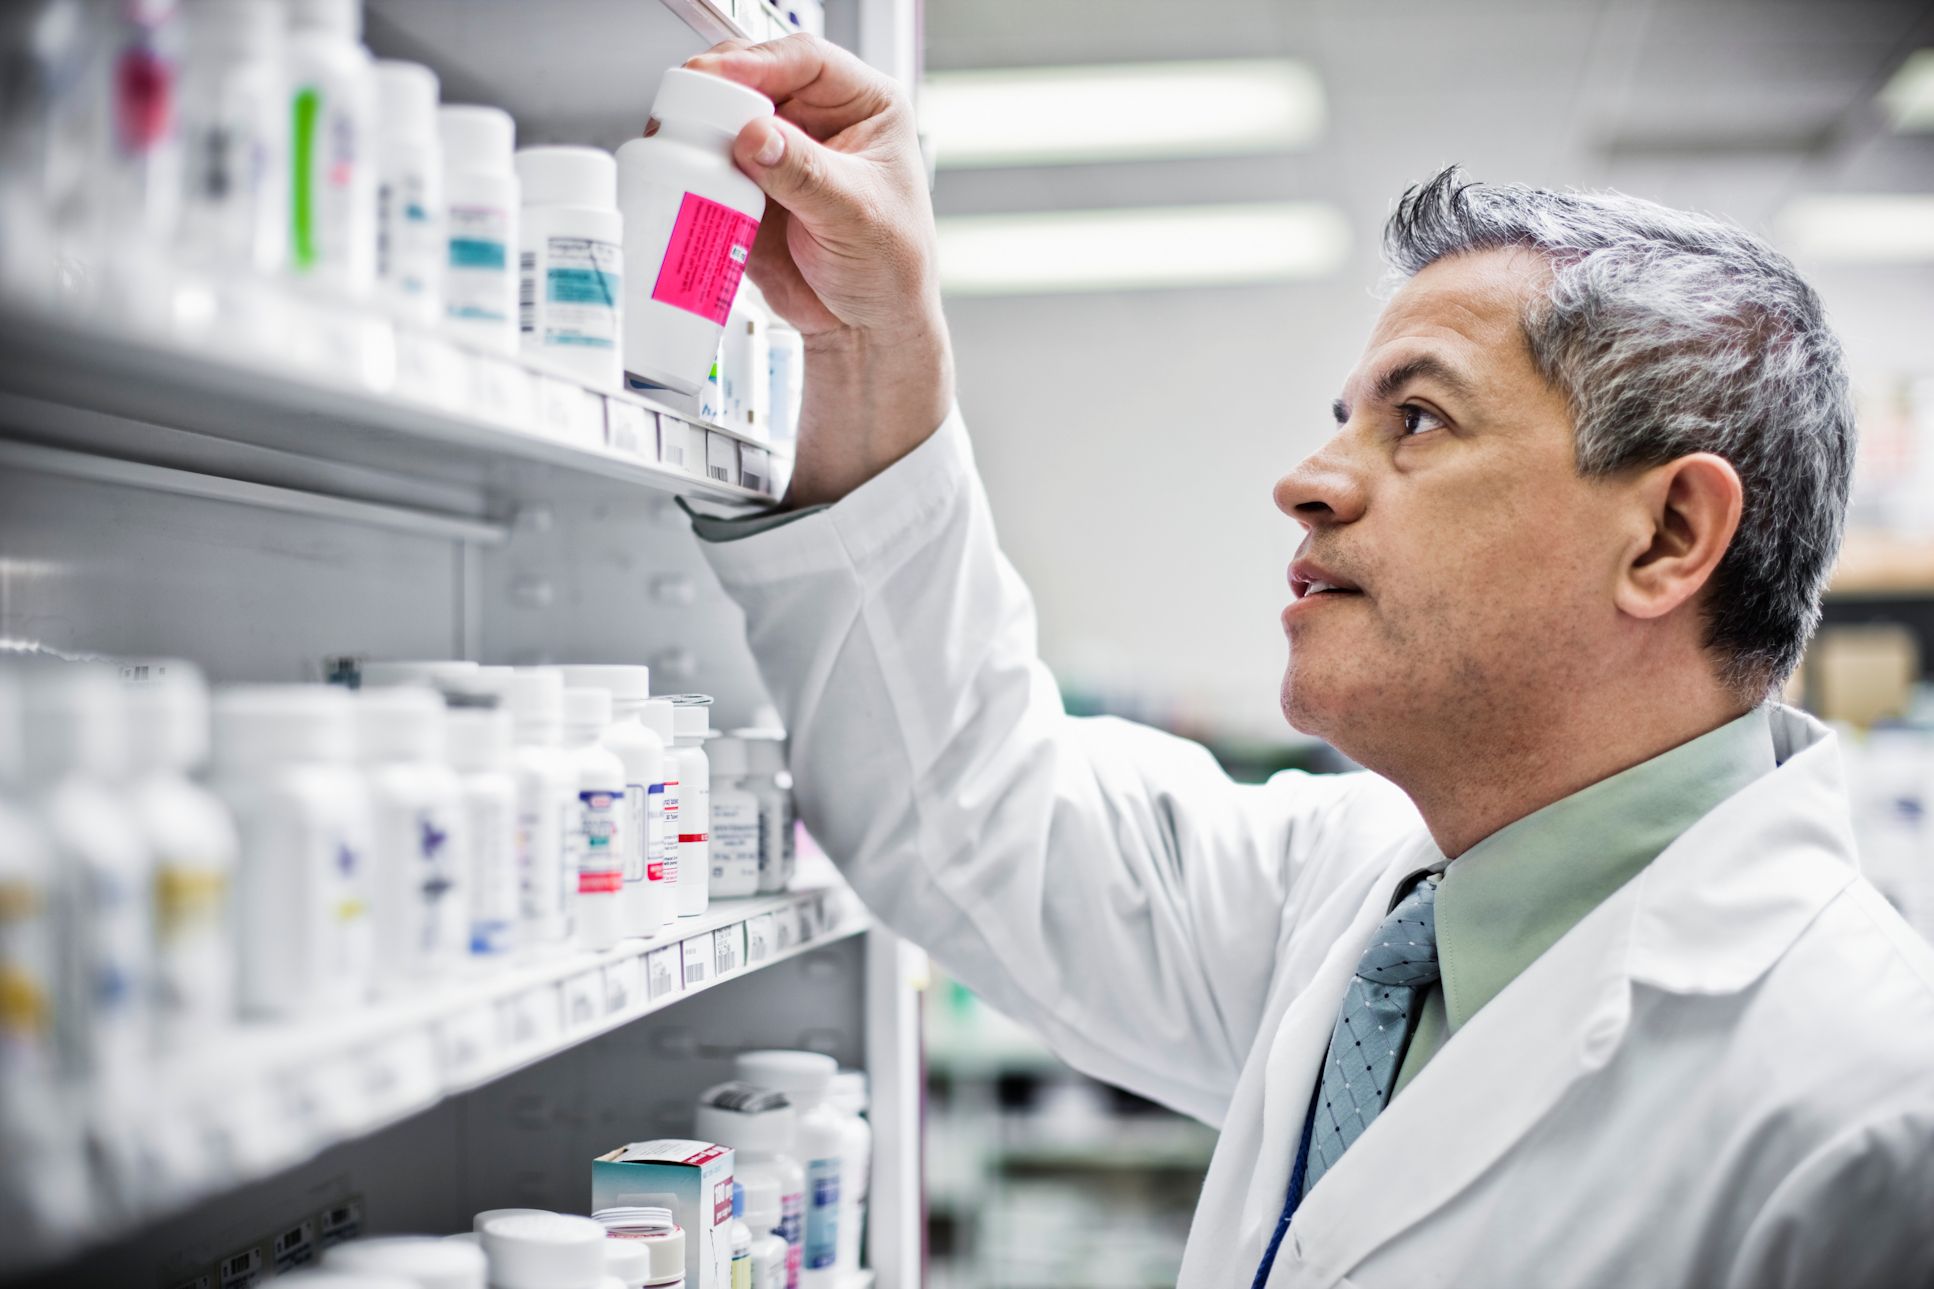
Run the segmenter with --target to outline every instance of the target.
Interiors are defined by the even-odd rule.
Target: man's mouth
[[[1289,569],[1289,581],[1294,596],[1298,601],[1317,596],[1362,595],[1362,589],[1352,581],[1309,560],[1298,560]]]

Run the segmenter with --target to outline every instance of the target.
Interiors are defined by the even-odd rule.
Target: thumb
[[[864,206],[859,197],[860,177],[849,164],[849,159],[818,142],[781,117],[767,117],[748,123],[734,141],[733,156],[739,167],[775,201],[810,225],[824,225],[857,217]]]

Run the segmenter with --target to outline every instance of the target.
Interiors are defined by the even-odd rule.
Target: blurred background
[[[1043,649],[1075,710],[1117,712],[1205,739],[1238,775],[1334,762],[1282,725],[1275,698],[1285,648],[1276,617],[1298,531],[1271,506],[1272,482],[1330,433],[1329,405],[1376,315],[1380,224],[1403,189],[1455,161],[1480,180],[1611,188],[1739,221],[1792,255],[1824,297],[1857,381],[1862,446],[1851,531],[1826,618],[1793,698],[1845,727],[1865,865],[1923,932],[1934,926],[1934,702],[1926,685],[1934,659],[1934,5],[1890,0],[1499,0],[1451,5],[1415,0],[1095,0],[926,0],[924,121],[938,166],[935,190],[962,400],[1006,548],[1036,593]],[[936,1286],[1171,1285],[1212,1133],[1072,1073],[966,991],[942,983],[929,997],[931,1229]]]

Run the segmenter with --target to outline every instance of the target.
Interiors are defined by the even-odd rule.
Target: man
[[[1782,257],[1738,229],[1626,197],[1466,185],[1449,171],[1406,196],[1385,233],[1402,276],[1335,404],[1335,436],[1276,485],[1276,503],[1304,532],[1289,578],[1284,713],[1377,773],[1236,786],[1193,744],[1118,721],[1069,719],[1035,650],[1032,602],[996,542],[959,413],[934,274],[931,220],[907,101],[887,82],[825,43],[800,37],[693,60],[777,99],[781,118],[746,128],[735,156],[773,199],[751,266],[769,301],[807,336],[808,376],[796,471],[783,514],[697,525],[790,729],[802,815],[878,914],[1080,1067],[1222,1127],[1182,1270],[1182,1285],[1755,1286],[1934,1284],[1934,956],[1857,874],[1833,736],[1770,698],[1801,655],[1839,542],[1854,438],[1845,375],[1817,298]]]

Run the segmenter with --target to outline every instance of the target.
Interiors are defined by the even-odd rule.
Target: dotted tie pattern
[[[1420,882],[1380,924],[1360,959],[1334,1028],[1314,1111],[1304,1190],[1306,1194],[1388,1103],[1407,1041],[1425,991],[1439,978],[1434,912],[1435,876]]]

